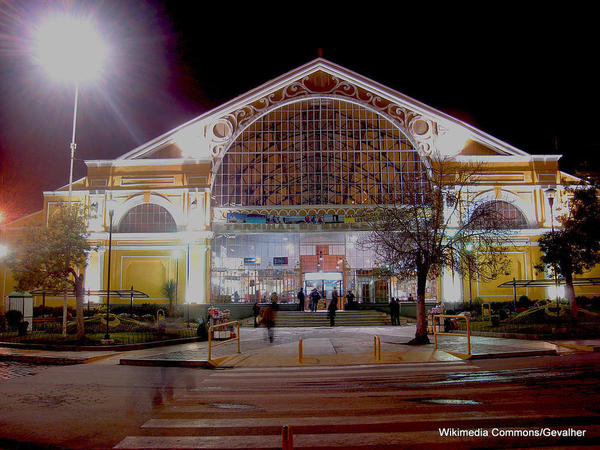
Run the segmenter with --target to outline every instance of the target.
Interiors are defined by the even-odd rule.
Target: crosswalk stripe
[[[230,371],[228,370],[219,371],[219,376],[226,377],[230,377],[254,374],[300,372],[308,374],[324,374],[329,373],[344,374],[363,373],[375,370],[379,373],[387,373],[389,372],[400,373],[404,372],[442,370],[467,369],[473,370],[478,369],[467,362],[453,362],[447,363],[426,362],[422,363],[408,363],[396,365],[374,365],[348,366],[347,368],[333,367],[321,367],[317,366],[305,367],[258,368],[235,368]]]
[[[491,419],[497,421],[509,419],[516,417],[514,413],[502,413],[498,411],[465,411],[418,414],[410,414],[347,416],[278,417],[216,418],[176,419],[149,419],[141,428],[230,428],[259,427],[304,426],[365,425],[393,423],[399,424],[437,422],[451,423],[455,426],[461,422],[481,422]],[[525,420],[549,420],[556,416],[562,419],[569,416],[562,411],[560,415],[553,414],[541,415],[539,411],[521,411],[518,415],[519,419]],[[578,417],[581,415],[574,412],[573,417]]]
[[[443,437],[438,429],[422,431],[409,431],[342,433],[299,434],[293,436],[293,448],[346,448],[354,446],[361,448],[380,446],[399,448],[434,449],[445,449],[449,447],[466,448],[481,445],[481,438],[477,437],[460,436],[459,441],[455,438]],[[167,449],[171,448],[184,449],[240,449],[244,448],[277,449],[282,447],[282,440],[280,435],[235,435],[231,436],[159,436],[127,437],[114,448],[121,449],[149,449],[156,448]],[[522,438],[504,437],[495,437],[492,445],[496,448],[521,446],[523,442]],[[578,444],[584,446],[593,445],[599,427],[593,426],[588,428],[590,438],[578,440]],[[562,442],[560,437],[544,438],[543,443],[544,448],[558,446]],[[539,440],[532,440],[534,444],[540,444]],[[582,427],[572,427],[578,429]]]

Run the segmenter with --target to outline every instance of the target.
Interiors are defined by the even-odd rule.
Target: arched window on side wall
[[[162,206],[150,203],[145,203],[134,207],[125,214],[118,227],[118,232],[125,233],[147,233],[170,232],[177,232],[177,227],[175,221],[169,212]]]
[[[480,212],[479,210],[483,208],[492,208],[496,213],[498,218],[505,228],[512,229],[521,229],[528,228],[528,224],[526,219],[522,212],[516,207],[510,203],[502,200],[495,201],[492,201],[481,204],[476,208],[473,214],[476,218]],[[477,226],[477,221],[475,220],[473,225]],[[482,217],[486,217],[485,213]]]

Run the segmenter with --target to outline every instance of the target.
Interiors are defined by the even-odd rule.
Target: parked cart
[[[223,324],[231,321],[231,311],[227,309],[223,310],[213,307],[208,308],[209,320],[209,326],[213,326]],[[212,339],[217,340],[224,340],[233,338],[235,335],[234,325],[232,324],[225,327],[220,327],[213,331]]]

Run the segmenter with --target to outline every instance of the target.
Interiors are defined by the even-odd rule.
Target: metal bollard
[[[293,436],[292,429],[288,425],[284,425],[282,428],[282,450],[293,450]]]
[[[376,335],[374,337],[374,355],[375,361],[381,361],[381,344],[380,337]]]

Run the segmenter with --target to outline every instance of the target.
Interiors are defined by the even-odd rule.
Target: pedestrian
[[[399,325],[399,304],[396,299],[392,297],[390,304],[390,311],[391,321],[392,325]]]
[[[354,303],[355,297],[352,291],[353,290],[349,290],[347,296],[346,294],[347,305],[347,309],[352,310],[350,309],[354,309]]]
[[[332,292],[332,302],[335,302],[336,304],[336,309],[341,309],[341,308],[338,302],[339,302],[338,293],[337,294],[337,289],[334,289]]]
[[[316,288],[313,288],[310,295],[311,303],[311,310],[312,312],[316,312],[318,307],[318,303],[321,298],[321,296],[318,292]]]
[[[328,309],[328,315],[330,322],[330,326],[333,327],[335,326],[335,318],[337,307],[337,300],[332,299],[329,304]]]
[[[261,315],[261,324],[266,327],[267,332],[267,336],[269,343],[273,343],[274,337],[274,330],[273,330],[275,323],[276,312],[278,305],[276,300],[270,303],[267,307],[265,307]]]
[[[299,302],[298,310],[300,311],[304,311],[305,307],[305,295],[302,288],[301,288],[297,295]]]
[[[258,327],[258,317],[260,313],[260,309],[257,302],[255,302],[253,306],[254,325],[255,328]]]
[[[273,292],[270,297],[271,303],[273,303],[277,304],[278,300],[278,296],[276,292]]]

